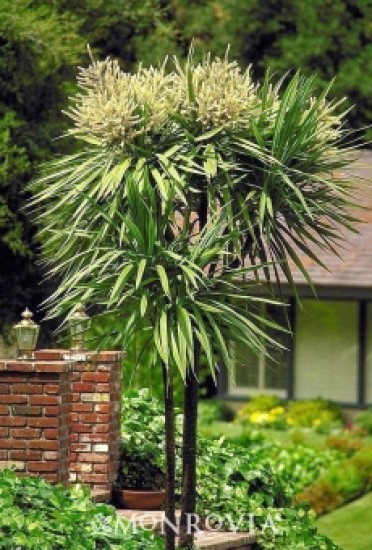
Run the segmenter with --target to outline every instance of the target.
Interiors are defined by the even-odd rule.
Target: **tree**
[[[35,173],[37,165],[48,158],[57,148],[54,138],[62,132],[63,126],[60,121],[59,112],[67,96],[66,79],[71,76],[86,46],[77,34],[76,20],[70,15],[59,15],[48,6],[34,7],[31,2],[0,0],[0,165],[0,252],[2,260],[0,275],[0,317],[3,332],[7,324],[14,322],[26,304],[35,309],[48,293],[47,287],[38,287],[41,277],[41,268],[36,263],[37,245],[34,239],[35,229],[24,211],[24,206],[27,199],[26,185]]]
[[[83,151],[52,163],[37,185],[37,193],[32,203],[43,226],[41,234],[50,266],[50,275],[58,274],[61,282],[49,301],[51,316],[58,316],[81,301],[96,307],[96,317],[110,315],[113,328],[101,345],[113,344],[125,347],[138,333],[147,335],[146,346],[152,351],[152,365],[163,368],[167,435],[167,518],[174,522],[174,449],[173,376],[177,373],[185,380],[182,500],[180,545],[190,547],[194,534],[187,532],[187,515],[195,512],[196,490],[196,432],[200,359],[203,352],[213,376],[221,356],[228,367],[234,362],[228,341],[243,342],[255,351],[266,351],[265,342],[273,343],[263,328],[271,321],[262,319],[253,306],[260,298],[239,285],[243,276],[258,273],[268,281],[278,281],[280,270],[291,283],[290,260],[306,274],[296,249],[314,258],[313,244],[334,252],[341,227],[351,228],[354,220],[348,214],[350,184],[335,173],[350,161],[350,148],[341,146],[343,116],[334,113],[339,104],[326,99],[328,88],[317,94],[315,79],[295,74],[288,83],[273,83],[267,75],[261,87],[253,83],[249,70],[242,72],[235,62],[207,57],[197,65],[190,57],[184,66],[176,60],[174,70],[140,68],[135,75],[124,73],[116,61],[95,62],[81,71],[78,81],[81,91],[68,112],[75,124],[70,133],[87,144]],[[167,550],[174,548],[174,532],[167,528]]]

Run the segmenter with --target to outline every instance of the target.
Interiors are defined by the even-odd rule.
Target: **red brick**
[[[112,408],[112,404],[110,403],[99,403],[94,405],[94,412],[97,413],[109,414],[110,413]]]
[[[97,424],[93,426],[93,432],[96,433],[107,433],[109,432],[111,427],[110,427],[108,423],[104,423],[106,424]]]
[[[0,403],[9,404],[18,404],[27,403],[27,398],[26,396],[16,395],[0,395]]]
[[[87,372],[82,374],[82,380],[87,382],[90,381],[97,383],[107,383],[110,379],[110,373],[106,372]]]
[[[59,407],[57,406],[48,406],[44,408],[44,414],[47,416],[58,416],[59,412]]]
[[[9,385],[10,384],[0,384],[0,394],[6,394],[10,392]]]
[[[96,385],[95,390],[96,392],[101,393],[106,393],[110,392],[110,384],[104,384],[100,383]]]
[[[95,473],[108,473],[110,469],[110,465],[108,464],[94,463],[93,467]]]
[[[93,412],[93,404],[91,403],[73,403],[71,406],[71,411],[74,412]]]
[[[12,432],[12,436],[15,438],[33,439],[41,437],[40,436],[41,431],[40,429],[30,428],[17,428],[19,429],[14,429]]]
[[[81,451],[90,452],[91,450],[91,444],[89,443],[71,443],[70,448],[71,452],[77,452]]]
[[[8,458],[8,451],[6,450],[1,450],[0,453],[0,460],[7,460]]]
[[[16,460],[41,460],[42,456],[42,455],[41,451],[10,451],[10,458]]]
[[[30,441],[29,444],[29,449],[37,449],[53,451],[58,450],[58,442],[56,439],[55,441],[51,440],[38,440],[36,441]]]
[[[28,465],[28,470],[31,472],[52,472],[57,470],[57,463],[55,462],[29,462]]]
[[[74,423],[79,421],[79,414],[75,412],[73,412],[69,414],[69,421]]]
[[[80,419],[82,422],[97,423],[106,423],[110,420],[109,419],[108,415],[103,414],[91,413],[80,414]]]
[[[42,410],[40,406],[19,405],[14,405],[13,410],[14,414],[19,415],[34,416],[38,416],[41,414]]]
[[[15,417],[0,417],[0,426],[18,427],[22,426],[26,426],[27,422],[27,418]]]
[[[6,371],[15,372],[32,372],[34,369],[34,365],[31,363],[21,363],[13,362],[7,364],[7,368],[5,369]]]
[[[1,427],[0,428],[0,437],[8,437],[9,435],[9,428]]]
[[[32,394],[38,394],[42,393],[43,387],[42,385],[29,383],[21,383],[19,384],[13,384],[12,389],[13,393],[18,394],[23,394],[27,395]]]
[[[47,418],[30,418],[28,419],[28,423],[29,427],[55,428],[58,427],[58,418],[55,418],[49,417]]]
[[[74,432],[77,433],[87,433],[91,432],[92,428],[92,427],[90,424],[74,423],[71,427]]]
[[[5,405],[0,405],[0,415],[6,415],[10,413],[10,409],[9,406]]]
[[[106,443],[110,440],[110,436],[107,432],[107,434],[81,434],[80,439],[81,442],[85,442],[90,443],[88,442],[97,443]]]
[[[34,395],[36,396],[31,396],[29,397],[29,401],[30,405],[58,405],[59,403],[60,397],[47,395]]]
[[[58,458],[58,452],[54,451],[44,451],[43,455],[43,459],[46,460],[57,460]]]
[[[44,390],[46,394],[59,394],[60,390],[60,386],[56,384],[46,384]]]
[[[56,429],[47,429],[43,430],[43,435],[45,439],[57,439],[58,435],[58,430]]]
[[[5,449],[26,449],[28,441],[15,439],[10,440],[10,439],[4,440],[6,439],[0,439],[0,448]]]
[[[51,482],[52,483],[56,483],[57,481],[61,481],[61,477],[60,479],[57,474],[53,474],[45,473],[43,475],[43,479],[47,479],[46,480]]]
[[[86,393],[94,392],[96,387],[95,384],[91,383],[83,382],[74,382],[72,385],[72,390],[73,392]]]
[[[63,359],[64,355],[70,353],[68,350],[62,349],[45,349],[41,350],[35,350],[34,354],[37,361],[63,361]]]
[[[63,363],[37,363],[35,366],[35,371],[42,373],[62,373],[66,370],[67,366],[67,364]]]
[[[109,462],[109,455],[106,453],[84,453],[80,452],[79,455],[78,461],[80,462],[97,463],[105,463]]]
[[[86,483],[107,483],[107,475],[103,474],[96,474],[82,473],[81,472],[80,477],[81,482]]]

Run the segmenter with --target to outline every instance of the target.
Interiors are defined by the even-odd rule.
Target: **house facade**
[[[361,206],[355,214],[362,222],[358,225],[359,233],[344,234],[345,243],[339,252],[341,256],[329,255],[320,249],[314,251],[328,270],[324,269],[311,259],[302,256],[302,260],[315,286],[316,297],[299,270],[293,267],[293,274],[300,298],[300,303],[294,298],[288,285],[282,285],[286,303],[284,307],[267,305],[264,313],[281,325],[290,327],[290,332],[277,332],[271,335],[283,345],[282,350],[268,350],[272,356],[256,356],[242,346],[234,346],[235,359],[234,376],[229,376],[225,368],[221,368],[218,389],[218,396],[233,400],[244,400],[257,394],[268,393],[291,399],[306,399],[320,397],[331,399],[347,407],[362,407],[372,406],[372,162],[372,152],[364,152],[350,170],[357,186],[356,201]]]

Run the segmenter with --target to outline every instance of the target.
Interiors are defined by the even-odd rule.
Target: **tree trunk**
[[[165,517],[167,520],[165,523],[165,550],[175,550],[175,532],[171,525],[176,525],[175,508],[175,428],[174,411],[173,384],[171,372],[164,363],[163,366],[163,376],[164,394],[165,416],[166,454],[166,484]]]
[[[193,548],[194,533],[191,525],[193,521],[196,508],[196,486],[197,482],[196,469],[197,433],[197,418],[199,391],[199,385],[200,345],[195,345],[194,371],[189,371],[187,376],[184,397],[184,413],[183,436],[182,493],[179,546],[185,548]]]
[[[197,443],[197,430],[199,387],[199,380],[201,349],[199,341],[196,340],[194,346],[194,370],[189,369],[186,378],[186,383],[184,395],[184,411],[182,461],[182,493],[179,546],[185,548],[192,548],[194,540],[194,529],[192,523],[194,523],[196,509],[197,485],[196,465]],[[208,200],[206,191],[201,192],[198,210],[199,228],[199,232],[204,229],[208,220]]]

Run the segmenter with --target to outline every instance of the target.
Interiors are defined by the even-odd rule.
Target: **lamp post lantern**
[[[27,307],[22,314],[22,320],[13,327],[16,333],[17,343],[20,354],[19,359],[26,360],[35,358],[33,352],[35,349],[38,336],[40,328],[32,319],[33,315],[31,311]]]
[[[90,318],[86,313],[84,304],[79,303],[74,311],[70,316],[68,320],[71,338],[71,350],[85,350],[85,341],[86,333],[89,327],[90,322]]]

